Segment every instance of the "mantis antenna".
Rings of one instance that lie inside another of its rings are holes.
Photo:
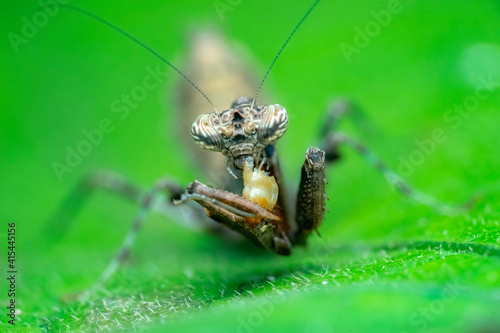
[[[179,74],[191,84],[210,104],[214,109],[215,113],[219,113],[218,112],[214,104],[204,92],[193,82],[183,73],[175,66],[149,47],[125,31],[108,21],[84,9],[74,5],[68,4],[59,4],[60,7],[72,10],[91,18],[105,25],[131,40],[139,45],[154,55],[169,66]]]
[[[264,82],[269,74],[275,63],[290,40],[295,33],[308,16],[313,10],[319,2],[321,0],[316,0],[305,14],[297,24],[284,43],[273,60],[267,71],[261,81],[254,95],[251,107],[252,109],[253,107],[258,95],[259,94]]]

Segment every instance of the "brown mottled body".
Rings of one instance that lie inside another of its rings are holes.
[[[187,61],[184,66],[186,74],[211,98],[217,109],[227,108],[237,96],[248,96],[253,94],[257,81],[248,63],[249,54],[241,47],[236,49],[225,40],[222,35],[215,30],[206,29],[193,31],[190,37],[190,47],[187,57]],[[187,82],[179,77],[178,89],[174,89],[180,123],[178,127],[180,136],[195,160],[207,167],[207,173],[211,180],[220,187],[231,188],[224,180],[228,179],[227,175],[221,175],[221,172],[225,171],[227,160],[223,155],[214,154],[209,151],[199,149],[189,134],[189,129],[196,118],[200,115],[207,112],[207,100],[200,94]]]
[[[220,177],[211,181],[219,188],[227,189],[231,192],[211,188],[197,181],[190,184],[185,195],[177,203],[193,200],[203,206],[211,219],[239,233],[265,249],[271,249],[280,254],[289,255],[294,244],[304,245],[311,230],[316,229],[321,223],[324,213],[325,192],[324,179],[324,152],[316,148],[309,148],[304,166],[309,172],[302,175],[301,186],[307,186],[299,191],[299,200],[300,204],[297,208],[287,202],[288,198],[276,148],[274,143],[285,133],[288,123],[288,117],[285,109],[278,104],[258,106],[252,98],[246,97],[237,98],[232,104],[228,104],[229,97],[233,102],[236,91],[248,94],[250,87],[255,89],[255,82],[237,57],[220,35],[211,31],[194,36],[190,53],[189,62],[186,66],[188,74],[212,99],[218,109],[224,100],[230,108],[222,112],[200,113],[200,110],[207,110],[206,100],[186,83],[181,85],[179,99],[180,111],[184,118],[198,117],[191,127],[191,133],[196,143],[204,150],[197,149],[204,166],[202,171],[211,175],[228,172],[224,170],[227,163],[237,176],[249,158],[254,168],[262,168],[269,178],[274,177],[279,189],[277,204],[267,211],[253,202],[240,196],[242,189],[241,179],[230,177],[223,177],[227,182],[219,183]],[[254,190],[266,192],[271,190],[253,183],[264,188],[251,188]],[[304,217],[314,211],[314,217]],[[307,166],[310,162],[314,160],[314,166]],[[268,212],[270,216],[264,215],[262,211]],[[209,151],[222,152],[217,154]],[[321,183],[315,181],[321,178]]]

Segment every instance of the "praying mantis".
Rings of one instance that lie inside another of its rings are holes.
[[[203,164],[201,171],[227,174],[226,181],[208,185],[195,180],[186,187],[180,185],[170,177],[163,178],[156,182],[149,191],[143,191],[118,174],[108,171],[97,172],[84,179],[75,191],[89,194],[100,189],[107,189],[137,203],[139,209],[118,253],[100,277],[96,285],[104,284],[128,256],[137,234],[149,211],[158,206],[183,205],[190,201],[196,202],[210,219],[203,218],[199,211],[193,215],[202,220],[206,228],[226,235],[236,233],[253,242],[257,247],[275,252],[279,255],[291,255],[295,246],[305,246],[309,237],[318,232],[325,218],[328,187],[325,172],[327,168],[340,158],[339,146],[348,146],[358,153],[377,169],[402,194],[447,214],[463,210],[463,207],[447,205],[413,188],[387,166],[373,153],[358,141],[336,130],[340,120],[356,107],[346,100],[331,103],[320,131],[321,138],[318,146],[312,146],[306,150],[303,165],[300,171],[300,182],[295,195],[289,195],[289,188],[282,172],[280,157],[276,143],[286,137],[287,127],[290,120],[285,107],[279,104],[260,104],[257,98],[265,81],[274,65],[293,36],[314,12],[320,1],[313,2],[295,26],[280,49],[253,93],[245,73],[233,56],[229,56],[224,43],[216,34],[204,33],[193,38],[193,50],[198,56],[198,63],[193,62],[186,68],[197,68],[213,59],[208,79],[217,79],[218,74],[222,76],[228,86],[224,91],[225,96],[231,88],[239,88],[248,95],[235,95],[233,103],[223,110],[218,110],[210,97],[212,88],[208,88],[209,92],[196,83],[207,79],[207,74],[186,74],[149,47],[117,26],[82,8],[72,5],[62,5],[62,7],[86,16],[103,24],[147,50],[182,76],[185,86],[179,89],[180,107],[190,112],[182,112],[184,117],[191,117],[192,127],[184,127],[182,131],[189,132],[200,150],[210,151],[202,157]],[[71,195],[62,205],[80,207],[84,203],[73,200],[81,195]],[[52,220],[54,225],[70,219],[66,213],[57,213]],[[201,98],[205,106],[193,101]],[[233,73],[240,77],[233,80]]]

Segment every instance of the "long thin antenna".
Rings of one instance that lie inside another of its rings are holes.
[[[177,68],[149,47],[131,35],[120,28],[116,26],[110,22],[80,7],[74,5],[68,4],[59,4],[59,7],[73,10],[79,13],[87,16],[105,25],[114,30],[133,41],[154,55],[169,66],[179,74],[191,84],[197,91],[201,93],[214,109],[216,114],[218,112],[214,104],[204,92],[195,84],[183,73]],[[47,7],[46,5],[41,7]]]
[[[292,37],[301,25],[303,23],[319,2],[321,0],[316,0],[313,4],[301,19],[290,34],[283,45],[281,47],[271,64],[261,81],[255,94],[253,98],[252,104],[252,108],[263,85],[263,84],[272,68],[286,46]]]

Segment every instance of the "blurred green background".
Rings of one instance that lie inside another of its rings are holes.
[[[163,175],[172,175],[186,184],[204,172],[185,157],[175,133],[175,106],[171,92],[180,79],[172,70],[160,87],[150,92],[123,122],[110,110],[112,102],[142,82],[147,66],[155,67],[161,61],[113,31],[72,11],[60,11],[14,48],[11,34],[22,36],[26,22],[33,22],[38,2],[4,3],[0,16],[0,83],[2,111],[0,115],[1,188],[0,233],[0,297],[2,308],[7,304],[5,271],[7,222],[17,222],[17,292],[18,320],[15,329],[6,323],[5,308],[1,313],[0,330],[36,331],[117,329],[228,332],[275,331],[280,328],[299,332],[373,331],[424,332],[458,331],[475,332],[499,332],[500,322],[499,144],[500,96],[498,85],[466,115],[447,122],[446,112],[474,97],[482,77],[500,83],[500,4],[497,0],[469,1],[402,1],[398,12],[347,60],[340,46],[344,42],[355,46],[357,31],[375,23],[372,11],[377,13],[391,6],[391,1],[322,1],[291,40],[263,87],[264,93],[286,107],[290,115],[290,126],[280,145],[286,177],[295,187],[305,150],[315,142],[326,106],[335,97],[349,97],[366,111],[363,120],[342,122],[342,129],[360,139],[395,170],[419,148],[415,140],[427,140],[438,127],[447,137],[405,178],[421,190],[445,202],[463,203],[475,195],[482,196],[472,211],[451,218],[401,197],[376,171],[350,150],[344,151],[344,159],[328,172],[329,211],[319,237],[314,236],[308,249],[297,249],[291,257],[283,258],[247,245],[238,245],[180,227],[174,220],[152,214],[139,236],[127,266],[112,278],[106,289],[84,302],[62,302],[61,297],[92,285],[116,251],[130,224],[137,207],[112,195],[98,192],[87,204],[64,239],[56,242],[42,229],[64,198],[88,172],[101,168],[116,170],[146,188]],[[181,63],[187,52],[186,34],[193,25],[216,25],[228,39],[244,44],[254,54],[261,76],[292,29],[308,8],[312,1],[185,1],[179,2],[145,1],[72,1],[122,27],[174,63]],[[103,118],[111,118],[116,127],[80,164],[58,179],[51,163],[64,162],[67,146],[75,147],[84,137],[82,131],[95,129]],[[220,16],[215,8],[224,4],[229,8]]]

